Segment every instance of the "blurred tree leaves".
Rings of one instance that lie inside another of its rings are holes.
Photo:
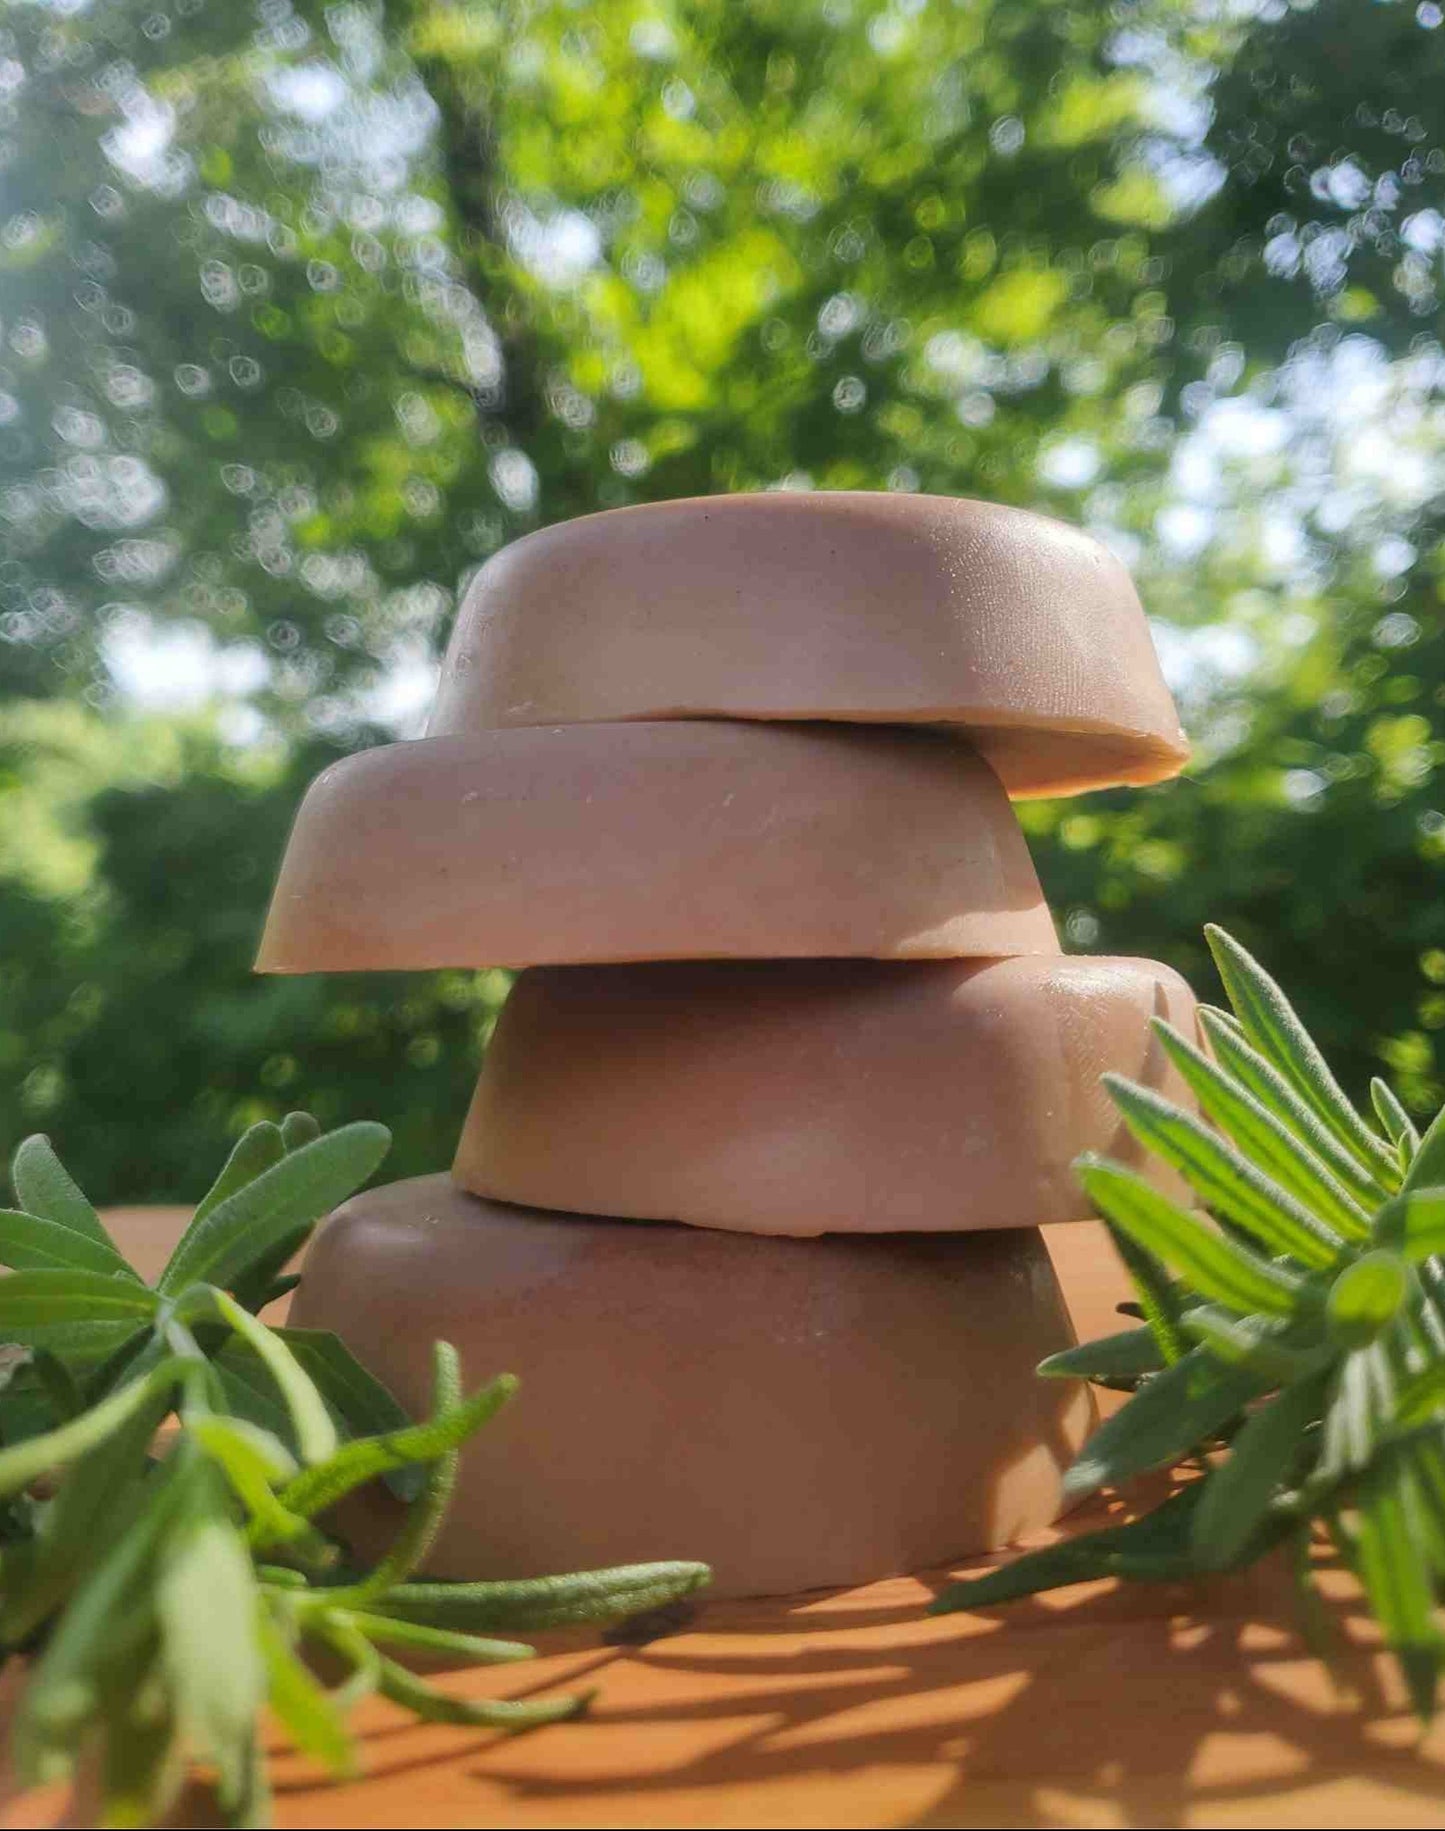
[[[1279,361],[1316,321],[1365,329],[1396,353],[1439,330],[1441,200],[1445,193],[1445,37],[1438,5],[1315,0],[1314,4],[1261,8],[1259,22],[1232,47],[1210,87],[1213,116],[1206,144],[1224,179],[1171,251],[1177,294],[1195,299],[1194,314],[1239,344],[1253,365]]]
[[[306,705],[311,726],[343,720],[345,681],[436,626],[465,557],[502,534],[443,511],[459,471],[479,471],[473,395],[496,383],[496,352],[479,303],[456,281],[437,231],[443,212],[412,165],[431,128],[432,106],[364,9],[178,0],[169,8],[96,0],[87,6],[14,5],[5,16],[7,162],[0,272],[5,324],[0,406],[0,525],[6,537],[0,615],[8,688],[43,692],[102,686],[94,665],[108,625],[134,608],[201,620],[221,643],[257,642],[271,661],[266,695],[277,717]]]
[[[1257,586],[1253,626],[1266,651],[1262,668],[1206,711],[1217,759],[1194,779],[1142,796],[1029,811],[1041,872],[1078,940],[1096,948],[1160,953],[1207,986],[1199,924],[1212,919],[1297,976],[1307,1019],[1357,1095],[1383,1064],[1421,1112],[1445,1099],[1445,902],[1440,894],[1445,845],[1445,619],[1445,499],[1440,482],[1445,440],[1445,372],[1439,340],[1445,188],[1445,15],[1437,5],[1318,3],[1265,8],[1221,58],[1208,89],[1213,113],[1196,156],[1213,167],[1213,195],[1160,238],[1177,353],[1169,387],[1184,432],[1220,398],[1287,415],[1293,439],[1252,499],[1220,505],[1214,545],[1167,583],[1166,603],[1189,618],[1223,618]],[[1277,504],[1298,521],[1298,546],[1273,582],[1256,549],[1229,546],[1252,516]],[[1371,374],[1356,421],[1345,375]]]
[[[1148,233],[1162,198],[1131,152],[1143,120],[1141,75],[1109,62],[1110,15],[1026,0],[888,7],[823,0],[692,0],[670,6],[394,0],[386,7],[93,2],[11,7],[5,28],[9,151],[0,268],[5,304],[0,520],[7,537],[0,636],[32,692],[83,683],[109,620],[131,608],[202,620],[220,641],[263,644],[274,715],[344,723],[346,684],[412,635],[434,639],[460,573],[524,524],[644,497],[754,487],[805,476],[821,486],[970,487],[1010,498],[1038,496],[1040,446],[1079,438],[1115,474],[1159,439],[1143,408],[1166,375],[1169,328]]]
[[[1149,444],[1148,386],[1166,379],[1169,332],[1148,230],[1161,213],[1161,191],[1132,153],[1144,123],[1142,76],[1107,58],[1115,23],[1107,11],[1007,0],[897,7],[823,0],[690,0],[686,5],[577,8],[562,1],[517,9],[515,36],[496,15],[445,0],[412,0],[407,43],[441,112],[440,141],[458,239],[503,340],[510,431],[537,471],[540,507],[547,518],[647,497],[754,488],[789,479],[822,487],[918,487],[1048,499],[1035,467],[1045,441],[1088,440],[1095,464],[1118,471]]]
[[[259,921],[295,803],[330,752],[305,746],[260,752],[223,745],[200,721],[137,721],[117,743],[114,728],[80,707],[48,707],[0,712],[0,769],[24,751],[4,803],[22,814],[22,856],[0,861],[0,911],[6,942],[0,958],[0,1112],[7,1145],[27,1129],[71,1137],[117,1198],[183,1199],[193,1191],[197,1141],[232,1139],[255,1119],[283,1117],[304,1088],[319,1118],[385,1110],[394,1118],[397,1144],[412,1164],[443,1164],[465,1111],[469,1075],[505,990],[505,975],[456,973],[258,980],[249,972]]]

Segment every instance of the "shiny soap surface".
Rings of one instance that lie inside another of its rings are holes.
[[[444,666],[430,734],[455,735],[508,726],[687,717],[947,724],[966,730],[1014,795],[1060,795],[1113,784],[1154,782],[1179,772],[1189,750],[1127,570],[1105,547],[1078,529],[1028,511],[970,500],[869,492],[770,492],[653,503],[562,522],[512,543],[480,570],[463,601]]]
[[[706,720],[515,729],[392,744],[342,759],[314,781],[297,816],[276,886],[257,964],[265,972],[472,967],[713,957],[856,956],[915,958],[1057,952],[1057,939],[1018,823],[992,770],[961,740],[930,732]]]
[[[1158,963],[1127,958],[1041,956],[952,962],[784,961],[535,970],[521,976],[500,1013],[460,1144],[454,1172],[463,1186],[496,1198],[587,1212],[648,1217],[751,1232],[797,1234],[1000,1229],[1086,1219],[1092,1211],[1070,1166],[1081,1151],[1095,1150],[1146,1167],[1099,1079],[1106,1070],[1122,1073],[1187,1107],[1194,1103],[1150,1026],[1156,1015],[1193,1034],[1195,1001],[1183,979]]]

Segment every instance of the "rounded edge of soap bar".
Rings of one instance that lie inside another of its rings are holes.
[[[271,902],[257,965],[262,972],[385,970],[719,957],[854,956],[921,958],[1059,950],[1054,928],[1016,818],[990,768],[962,741],[928,731],[676,721],[521,729],[396,743],[342,759],[313,781],[296,818]]]
[[[1058,795],[1111,785],[1153,783],[1179,773],[1189,749],[1131,578],[1110,550],[1077,528],[1025,510],[973,500],[893,492],[757,492],[638,505],[555,524],[511,543],[480,569],[464,598],[445,660],[428,734],[460,734],[488,728],[675,717],[945,724],[963,728],[1014,796]]]
[[[1194,1101],[1151,1026],[1157,1016],[1192,1035],[1196,1001],[1173,970],[1149,960],[1058,956],[958,962],[744,962],[532,970],[515,981],[490,1042],[453,1166],[458,1184],[480,1195],[554,1209],[635,1216],[767,1234],[1006,1229],[1086,1219],[1093,1213],[1071,1166],[1081,1151],[1096,1151],[1143,1169],[1174,1193],[1180,1182],[1143,1152],[1121,1121],[1099,1077],[1116,1071],[1192,1110]]]
[[[321,1230],[307,1256],[291,1316],[297,1326],[335,1330],[413,1416],[430,1407],[431,1343],[445,1338],[459,1350],[468,1389],[506,1370],[520,1377],[520,1394],[464,1448],[455,1498],[427,1566],[432,1575],[458,1579],[516,1578],[657,1559],[700,1559],[714,1567],[713,1597],[776,1594],[866,1582],[997,1548],[1050,1523],[1060,1507],[1060,1478],[1093,1421],[1086,1390],[1034,1377],[1037,1361],[1074,1341],[1051,1262],[1039,1233],[797,1241],[529,1212],[470,1197],[438,1175],[394,1184],[353,1198]],[[342,1523],[359,1546],[379,1549],[396,1523],[383,1496]]]

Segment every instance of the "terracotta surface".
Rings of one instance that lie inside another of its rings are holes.
[[[1347,1691],[1335,1695],[1295,1632],[1284,1575],[1271,1567],[1245,1577],[1192,1587],[1091,1584],[985,1614],[925,1620],[920,1609],[941,1576],[898,1579],[825,1596],[705,1606],[686,1630],[641,1646],[573,1646],[498,1679],[462,1672],[436,1680],[462,1696],[570,1685],[598,1688],[588,1718],[510,1741],[485,1732],[410,1724],[396,1708],[373,1702],[359,1711],[365,1778],[337,1789],[272,1738],[282,1831],[336,1827],[656,1828],[967,1827],[1445,1827],[1445,1725],[1422,1743],[1347,1579],[1327,1574]],[[1120,1273],[1095,1226],[1054,1229],[1046,1237],[1081,1336],[1113,1327]],[[53,1791],[5,1801],[0,1826],[88,1824]],[[176,1216],[124,1217],[117,1230],[128,1247],[177,1230]],[[0,1695],[13,1696],[19,1668],[0,1673]],[[203,1823],[194,1800],[179,1822]],[[1081,1513],[1070,1529],[1098,1523]]]
[[[522,1393],[464,1453],[456,1501],[427,1567],[440,1576],[490,1579],[685,1554],[713,1565],[715,1595],[755,1595],[872,1579],[1011,1541],[1055,1518],[1061,1476],[1090,1424],[1084,1391],[1032,1379],[1039,1358],[1073,1342],[1048,1256],[1035,1229],[994,1236],[836,1237],[808,1242],[518,1210],[467,1195],[439,1176],[374,1189],[345,1205],[314,1240],[291,1313],[297,1323],[336,1330],[413,1413],[429,1404],[431,1341],[452,1340],[475,1380],[506,1369],[521,1377]],[[359,1543],[380,1543],[352,1517]]]
[[[916,957],[1057,952],[1057,940],[1023,839],[1000,785],[985,764],[961,742],[932,733],[687,721],[496,732],[402,743],[361,753],[332,766],[313,783],[299,812],[277,884],[258,963],[261,971],[329,971],[705,957],[866,955]]]
[[[942,497],[856,492],[776,493],[683,500],[624,509],[558,524],[509,545],[479,572],[460,610],[430,727],[431,734],[471,733],[490,727],[669,717],[945,722],[967,728],[1014,794],[1059,794],[1119,783],[1148,783],[1178,773],[1188,751],[1134,588],[1120,561],[1080,530],[1014,508]]]
[[[1013,1228],[1089,1217],[1070,1163],[1085,1148],[1143,1164],[1098,1078],[1112,1068],[1189,1106],[1193,1102],[1149,1027],[1156,1013],[1192,1034],[1195,1000],[1180,976],[1153,961],[1058,956],[979,962],[756,962],[537,969],[518,978],[493,1035],[456,1159],[456,1179],[474,1192],[543,1207],[668,1220],[768,1234]]]

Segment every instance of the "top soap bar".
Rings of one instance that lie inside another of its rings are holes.
[[[677,500],[588,516],[543,529],[505,548],[480,571],[462,604],[428,735],[463,735],[497,727],[695,717],[943,724],[964,728],[1014,797],[1052,795],[1172,777],[1187,758],[1187,745],[1132,582],[1109,550],[1076,529],[1026,511],[968,500],[866,492],[774,492]]]

